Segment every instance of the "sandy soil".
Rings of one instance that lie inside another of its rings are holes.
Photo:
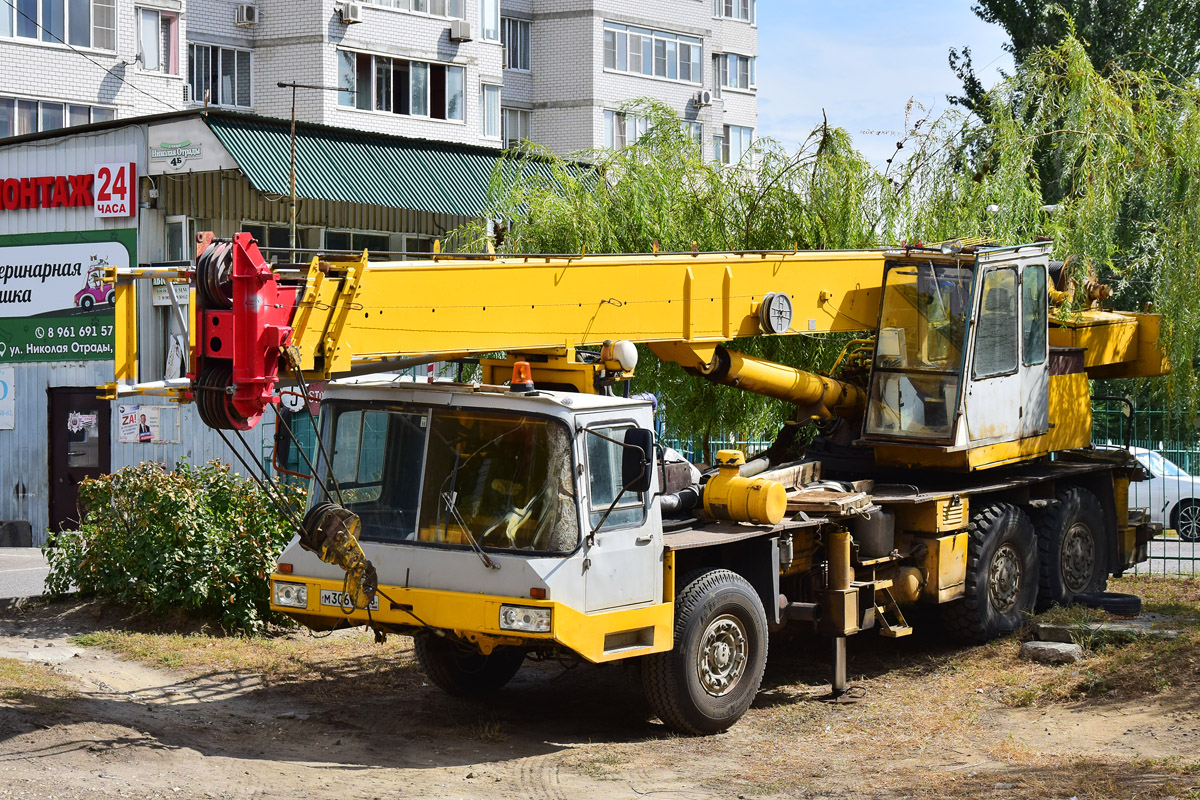
[[[990,686],[974,689],[961,676],[961,653],[929,637],[889,642],[867,634],[852,642],[856,703],[823,703],[828,665],[820,639],[773,640],[766,684],[751,712],[727,734],[699,739],[672,736],[648,714],[632,668],[530,664],[486,706],[452,699],[425,683],[415,666],[364,659],[304,684],[272,687],[242,675],[215,672],[192,678],[116,659],[102,650],[72,646],[68,637],[104,623],[53,607],[0,611],[0,656],[49,665],[75,690],[70,696],[0,701],[0,798],[473,798],[655,798],[890,797],[1200,797],[1200,774],[1177,765],[1200,761],[1200,683],[1192,682],[1145,699],[1025,710],[1005,707]],[[362,696],[353,689],[363,675],[384,671],[395,693]]]

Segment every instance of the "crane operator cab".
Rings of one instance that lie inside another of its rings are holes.
[[[1035,458],[1056,450],[1088,446],[1090,435],[1087,382],[1081,364],[1074,373],[1051,377],[1051,355],[1048,346],[1048,243],[1006,248],[982,249],[974,253],[912,248],[887,255],[875,351],[861,444],[873,445],[878,463],[909,468],[932,467],[972,470]],[[1072,373],[1069,359],[1059,358],[1057,371]]]

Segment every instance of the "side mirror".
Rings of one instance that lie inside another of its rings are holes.
[[[641,493],[648,492],[652,483],[653,469],[654,435],[652,430],[639,428],[629,428],[624,431],[624,446],[622,450],[622,483],[626,491]]]

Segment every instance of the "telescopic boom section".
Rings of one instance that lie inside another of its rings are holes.
[[[876,251],[669,253],[629,255],[495,257],[439,256],[420,262],[337,261],[315,259],[307,266],[273,268],[264,259],[249,234],[240,233],[230,242],[214,242],[198,258],[195,278],[198,300],[193,309],[192,393],[208,425],[242,429],[253,426],[270,403],[279,379],[298,372],[307,380],[324,380],[368,370],[499,352],[558,355],[620,339],[650,345],[655,353],[722,382],[790,401],[820,417],[862,408],[858,388],[787,366],[751,358],[717,347],[730,339],[763,335],[873,330],[878,312],[884,253]]]

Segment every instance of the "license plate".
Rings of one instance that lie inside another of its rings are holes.
[[[320,594],[320,603],[322,606],[349,607],[350,603],[344,592],[332,590],[322,590]],[[370,610],[375,611],[379,610],[379,599],[377,594],[373,599],[369,607]]]

